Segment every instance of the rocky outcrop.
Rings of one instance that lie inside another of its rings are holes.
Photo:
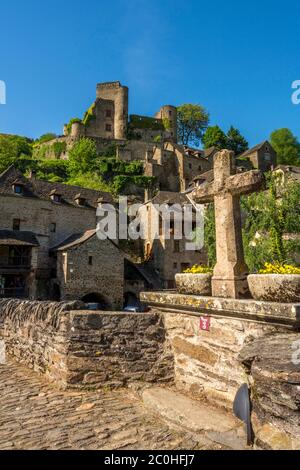
[[[253,407],[252,414],[252,422],[257,446],[267,449],[300,449],[300,333],[288,333],[277,334],[257,339],[244,346],[239,355],[239,359],[246,369],[249,379]]]

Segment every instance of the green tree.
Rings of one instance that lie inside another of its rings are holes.
[[[283,238],[284,233],[300,233],[300,212],[299,208],[300,198],[300,184],[291,180],[288,181],[283,184],[276,175],[269,175],[267,179],[268,190],[260,193],[255,193],[242,198],[242,207],[245,218],[245,224],[243,230],[243,235],[245,255],[246,261],[251,271],[257,271],[263,266],[265,262],[293,262],[294,255],[299,249],[297,242],[287,241]]]
[[[96,168],[97,160],[97,150],[95,142],[87,138],[83,138],[75,143],[75,144],[69,153],[70,168],[71,176],[75,175],[87,173]]]
[[[277,153],[277,163],[279,164],[300,166],[300,144],[298,141],[296,136],[294,136],[291,130],[287,128],[283,128],[274,131],[270,137],[270,142],[274,149]]]
[[[299,241],[295,240],[284,240],[283,233],[294,233],[298,234],[300,231],[300,183],[290,180],[283,184],[278,178],[269,174],[267,177],[267,191],[255,193],[241,198],[241,207],[244,221],[243,228],[243,242],[246,262],[249,268],[250,272],[256,272],[263,267],[265,262],[284,261],[294,264],[294,255],[300,251]],[[210,204],[206,210],[205,219],[205,245],[208,256],[210,266],[214,266],[216,258],[215,229],[215,222],[213,204]]]
[[[218,125],[214,126],[212,126],[208,127],[204,135],[202,140],[204,145],[204,148],[207,149],[214,146],[215,147],[219,149],[223,149],[227,147],[227,137],[226,135]]]
[[[209,114],[205,108],[201,105],[187,104],[183,104],[177,108],[178,141],[184,145],[188,145],[192,144],[198,147],[202,138],[204,132],[207,127],[209,120]]]
[[[36,140],[36,144],[40,144],[45,143],[56,138],[57,136],[56,134],[52,133],[46,133],[39,137],[40,138]]]
[[[227,133],[227,149],[234,151],[235,155],[239,155],[249,149],[248,143],[245,138],[241,135],[240,131],[232,126],[231,126],[228,132]]]
[[[29,139],[24,137],[12,135],[8,135],[0,134],[0,172],[2,172],[11,165],[14,164],[18,167],[23,168],[24,164],[24,160],[31,159],[32,155],[32,141]],[[22,160],[22,162],[19,161]]]
[[[215,215],[214,204],[212,203],[207,206],[205,210],[204,227],[204,233],[205,247],[207,252],[208,260],[208,264],[210,267],[214,267],[216,263],[216,236],[215,219]]]
[[[90,189],[93,189],[101,191],[112,192],[113,190],[112,186],[105,182],[101,176],[95,172],[86,172],[88,173],[73,175],[67,182],[67,184],[78,186]]]

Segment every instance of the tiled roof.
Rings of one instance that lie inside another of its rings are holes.
[[[61,203],[78,207],[78,206],[75,200],[79,192],[83,199],[85,199],[85,207],[90,208],[97,208],[97,202],[100,197],[108,203],[113,203],[113,199],[110,193],[59,183],[53,183],[36,179],[35,177],[27,178],[17,169],[13,166],[11,166],[0,175],[0,195],[13,195],[12,186],[16,180],[23,185],[23,192],[21,197],[31,197],[46,200],[50,200],[50,194],[57,194],[61,195]]]
[[[39,246],[39,243],[34,233],[32,232],[22,231],[4,230],[0,230],[0,245],[12,245],[35,246]]]

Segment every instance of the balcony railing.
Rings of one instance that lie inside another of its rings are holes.
[[[28,296],[28,290],[22,287],[18,288],[13,287],[15,288],[0,288],[0,298],[27,298]]]
[[[31,261],[30,257],[28,256],[24,256],[10,257],[0,256],[0,267],[4,268],[17,267],[30,267]]]

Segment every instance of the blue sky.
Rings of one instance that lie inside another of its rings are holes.
[[[163,104],[201,103],[210,111],[212,125],[218,124],[226,130],[231,124],[239,128],[252,145],[269,137],[271,130],[287,126],[299,137],[300,106],[291,103],[291,83],[300,78],[300,44],[299,39],[300,1],[277,2],[269,0],[246,2],[239,1],[159,0],[54,0],[41,2],[36,0],[2,0],[0,7],[1,28],[0,80],[7,82],[7,105],[0,105],[0,132],[13,133],[35,137],[50,131],[61,133],[62,125],[72,117],[81,117],[94,99],[96,82],[119,80],[130,87],[130,112],[153,115]]]

